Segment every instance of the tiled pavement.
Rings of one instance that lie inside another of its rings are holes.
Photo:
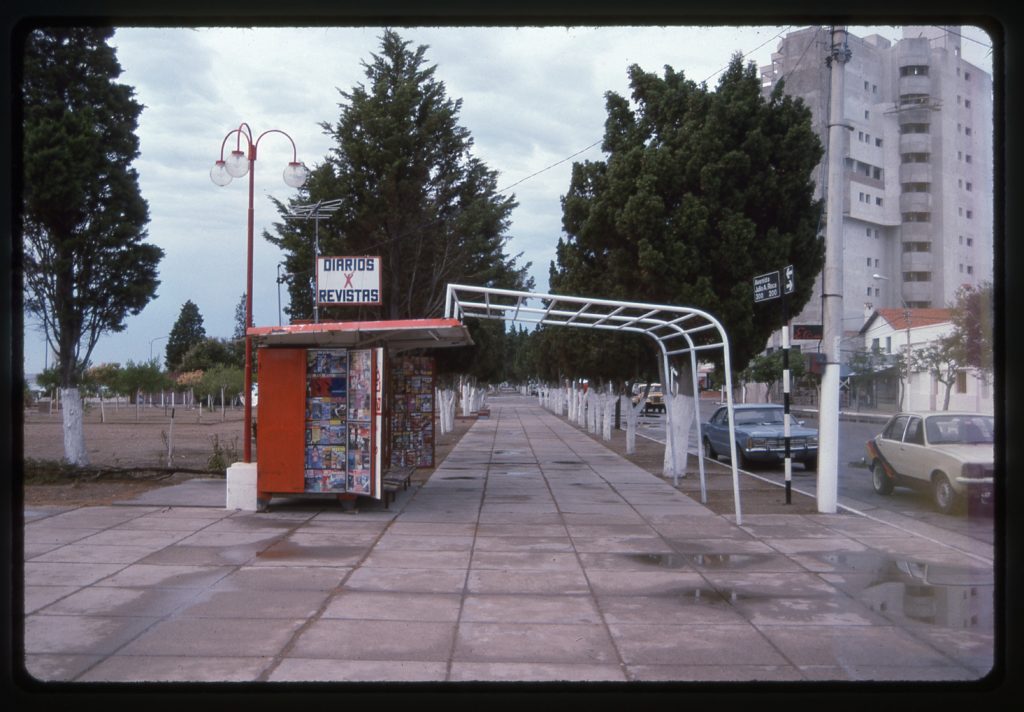
[[[34,509],[25,512],[24,670],[41,681],[331,681],[663,681],[980,680],[993,668],[993,560],[858,515],[769,515],[719,516],[523,397],[492,399],[490,418],[477,421],[425,485],[402,492],[388,511],[374,501],[348,513],[332,501],[275,499],[268,514],[180,504]]]

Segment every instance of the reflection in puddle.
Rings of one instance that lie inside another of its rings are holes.
[[[805,555],[830,565],[832,571],[819,573],[822,579],[879,614],[897,623],[932,626],[991,634],[994,626],[994,580],[991,568],[932,563],[894,557],[878,552],[829,552]],[[623,554],[632,561],[663,569],[681,569],[694,568],[700,571],[751,571],[759,564],[771,561],[776,556],[769,554],[652,554]],[[698,588],[675,591],[671,595],[680,595],[686,600],[699,600],[710,595],[719,596],[732,603],[755,599],[763,601],[818,598],[832,595],[806,589],[787,590],[784,573],[776,573],[781,578],[777,591],[767,590],[765,581],[750,586],[734,585],[718,593]]]

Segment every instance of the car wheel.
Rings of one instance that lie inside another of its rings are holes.
[[[941,512],[945,514],[950,514],[956,510],[958,503],[958,498],[947,476],[940,472],[935,475],[933,479],[933,495],[936,508]]]
[[[882,495],[889,495],[893,492],[894,488],[893,484],[886,474],[880,462],[876,460],[871,463],[872,484],[875,492]]]
[[[746,456],[745,456],[741,447],[737,445],[736,451],[737,453],[737,459],[736,464],[738,468],[743,469],[749,469],[750,462]]]
[[[704,440],[704,458],[717,461],[717,454],[714,449],[709,439],[705,437]]]

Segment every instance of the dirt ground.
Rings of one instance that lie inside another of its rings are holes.
[[[56,505],[68,506],[99,505],[132,498],[149,489],[175,484],[191,477],[212,477],[211,461],[218,453],[225,466],[242,458],[242,408],[212,412],[175,408],[172,416],[171,408],[121,406],[89,409],[85,417],[85,439],[91,467],[71,477],[57,465],[63,456],[62,426],[60,413],[37,410],[25,413],[22,444],[26,465],[22,477],[25,506]],[[785,489],[741,474],[741,506],[743,513],[816,514],[815,499],[793,491],[790,504],[785,503]],[[664,445],[637,436],[635,454],[626,455],[625,431],[613,430],[612,441],[604,441],[598,433],[587,435],[656,476],[662,477]],[[707,506],[720,515],[735,512],[731,473],[726,463],[710,463],[706,463]],[[457,418],[454,431],[436,437],[435,461],[439,464],[474,422],[476,418]],[[700,502],[698,463],[694,455],[688,456],[687,476],[679,480],[679,490]],[[414,480],[427,481],[434,469],[420,468]]]

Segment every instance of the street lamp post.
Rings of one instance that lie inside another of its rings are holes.
[[[905,366],[907,375],[904,396],[903,410],[910,410],[910,371],[911,349],[911,311],[900,293],[899,297],[904,309],[904,316],[906,324],[907,341],[906,344],[906,362]],[[890,281],[888,277],[875,273],[871,277],[876,280],[881,280]]]
[[[219,158],[210,172],[211,179],[217,186],[226,186],[231,180],[248,174],[247,255],[245,363],[244,420],[244,463],[251,463],[252,417],[252,344],[248,329],[253,326],[252,314],[254,218],[254,174],[258,143],[267,134],[278,133],[288,138],[293,150],[293,156],[283,173],[284,182],[291,187],[298,188],[304,184],[309,173],[304,164],[298,161],[295,143],[287,133],[277,129],[267,130],[254,139],[252,131],[248,124],[242,123],[238,128],[229,132],[223,139]],[[224,158],[224,149],[232,135],[236,140],[236,146],[227,159]],[[242,139],[246,141],[246,151],[242,150]]]
[[[149,360],[152,361],[153,359],[153,344],[157,341],[163,339],[167,339],[169,336],[160,336],[150,340],[150,356]]]

